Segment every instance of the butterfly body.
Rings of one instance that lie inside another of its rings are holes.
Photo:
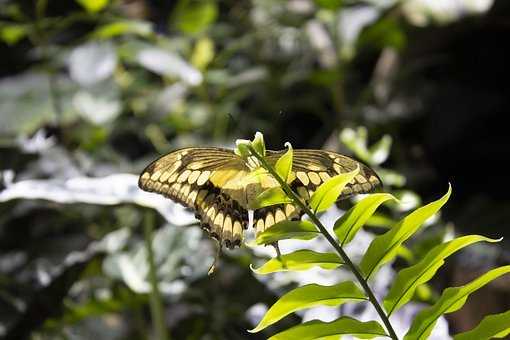
[[[241,244],[244,230],[248,227],[248,210],[257,196],[269,188],[278,187],[278,182],[252,157],[245,159],[228,149],[209,147],[211,148],[187,148],[174,151],[152,162],[142,173],[139,180],[140,189],[161,194],[194,210],[203,227],[212,236],[230,248]],[[360,166],[360,172],[344,190],[340,199],[354,194],[368,192],[381,183],[375,172],[366,166],[348,157],[332,152],[320,150],[304,150],[296,149],[294,153],[292,170],[287,180],[292,189],[300,195],[304,201],[308,200],[318,186],[328,179],[338,174],[348,172]],[[254,215],[254,225],[258,234],[275,223],[287,219],[299,219],[303,213],[292,204],[281,204],[255,210]],[[286,151],[267,151],[265,158],[268,163],[274,165],[278,159]]]

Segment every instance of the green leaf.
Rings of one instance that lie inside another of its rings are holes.
[[[335,10],[339,9],[342,5],[343,0],[315,0],[315,3],[320,7],[331,10]]]
[[[255,242],[259,245],[264,244],[270,244],[280,240],[289,239],[308,240],[312,239],[316,237],[320,234],[315,225],[309,221],[304,220],[302,221],[291,221],[285,220],[275,224],[258,235]]]
[[[510,273],[510,265],[491,270],[478,278],[463,286],[457,287],[452,287],[445,289],[436,303],[430,307],[426,308],[419,312],[413,321],[409,330],[404,339],[405,340],[416,340],[427,339],[431,332],[438,318],[444,314],[455,312],[461,308],[465,303],[469,295],[495,279],[505,274]]]
[[[239,156],[246,160],[251,155],[250,151],[249,146],[251,143],[251,141],[243,139],[237,139],[236,142],[236,148],[234,149],[234,153]]]
[[[470,235],[455,239],[449,242],[437,246],[430,250],[426,256],[416,264],[400,271],[397,276],[384,301],[384,306],[390,315],[410,300],[416,291],[417,287],[429,281],[435,274],[439,268],[443,265],[446,258],[459,250],[474,243],[482,241],[493,242],[497,242],[500,240],[491,239],[483,236],[475,235]]]
[[[260,194],[249,204],[249,209],[254,210],[273,205],[280,204],[293,203],[292,199],[288,197],[281,187],[275,187],[267,189]]]
[[[379,325],[376,321],[362,322],[350,317],[340,317],[340,318],[331,322],[325,322],[317,320],[314,320],[306,322],[274,335],[268,340],[285,340],[289,339],[312,340],[337,339],[343,335],[352,335],[358,338],[365,339],[369,339],[380,336],[388,337],[381,325]]]
[[[0,25],[0,39],[8,45],[14,45],[22,39],[29,33],[29,29],[26,25],[16,24],[10,24],[6,25]]]
[[[144,37],[150,36],[153,32],[151,23],[143,21],[139,21],[133,20],[126,21],[118,21],[101,26],[95,30],[92,34],[92,38],[108,39],[119,36],[124,35],[132,34]]]
[[[321,253],[310,250],[299,250],[288,254],[284,254],[279,258],[273,258],[268,261],[259,268],[257,269],[252,268],[253,271],[258,274],[267,274],[275,272],[288,271],[300,271],[307,270],[313,267],[317,266],[324,269],[333,269],[343,264],[343,261],[334,253]]]
[[[100,11],[108,5],[109,1],[110,0],[76,0],[87,12],[92,13],[96,13]]]
[[[338,239],[341,246],[343,246],[351,241],[359,230],[374,213],[381,204],[389,200],[396,200],[396,198],[390,194],[384,193],[379,194],[373,194],[368,196],[359,202],[337,220],[334,226],[334,231]]]
[[[454,336],[454,340],[469,340],[473,339],[482,340],[486,340],[496,338],[504,338],[510,334],[510,310],[503,313],[486,316],[480,323],[477,327],[469,331],[458,334]]]
[[[185,33],[192,34],[197,34],[202,32],[208,28],[216,19],[218,15],[218,11],[217,4],[213,1],[190,1],[188,2],[183,2],[185,6],[179,6],[176,11],[176,24],[179,29]]]
[[[253,333],[258,332],[282,319],[286,316],[296,311],[321,305],[326,306],[337,306],[349,301],[367,300],[363,292],[351,281],[347,281],[331,286],[324,286],[316,284],[311,284],[296,288],[282,296],[266,313],[258,325],[253,329],[249,331]]]
[[[293,150],[291,144],[287,142],[286,144],[284,145],[288,147],[288,151],[282,156],[278,159],[275,165],[275,169],[279,176],[286,182],[287,182],[291,173],[293,161]]]
[[[201,70],[205,70],[209,64],[213,59],[215,55],[214,45],[214,41],[206,37],[199,39],[196,44],[195,44],[191,59],[191,64]]]
[[[382,265],[388,262],[395,257],[401,244],[412,236],[426,220],[435,214],[447,201],[451,194],[451,186],[449,186],[448,192],[438,200],[430,203],[423,207],[417,209],[405,217],[394,227],[385,233],[375,238],[371,243],[360,264],[360,268],[365,275],[367,279]]]
[[[260,156],[264,157],[266,153],[265,143],[264,141],[263,134],[259,132],[256,132],[255,136],[252,142],[251,143],[252,146],[255,150]]]
[[[310,199],[310,206],[315,213],[324,211],[330,208],[338,198],[347,184],[359,173],[359,167],[351,172],[340,174],[329,179],[319,186]]]

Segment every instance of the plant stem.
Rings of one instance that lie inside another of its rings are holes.
[[[364,290],[379,316],[385,325],[390,337],[395,340],[399,340],[390,322],[388,317],[370,288],[367,281],[363,276],[361,272],[355,264],[351,260],[343,249],[318,218],[301,199],[267,162],[264,158],[255,151],[251,145],[248,146],[253,156],[257,158],[261,164],[279,183],[282,188],[286,193],[309,217],[326,239],[338,253],[344,262],[356,278]]]
[[[152,235],[154,224],[154,214],[151,212],[146,212],[144,220],[144,233],[145,245],[149,267],[149,280],[151,285],[150,300],[150,305],[152,321],[155,335],[158,340],[168,340],[169,338],[164,320],[163,305],[158,285],[154,255],[152,245],[153,235]]]

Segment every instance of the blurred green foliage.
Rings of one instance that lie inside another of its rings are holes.
[[[146,256],[140,224],[146,208],[138,202],[120,200],[110,204],[96,198],[107,195],[108,188],[96,184],[85,197],[65,203],[55,200],[4,199],[5,189],[32,179],[42,180],[48,192],[77,194],[68,179],[126,173],[138,174],[148,161],[175,148],[192,145],[231,145],[236,138],[251,136],[256,131],[263,131],[270,147],[290,140],[295,147],[325,148],[353,154],[375,168],[394,195],[409,204],[404,211],[390,205],[367,222],[376,232],[420,204],[420,196],[404,188],[407,178],[400,173],[409,164],[401,160],[404,146],[395,142],[390,156],[391,138],[383,133],[396,131],[387,122],[400,124],[407,102],[396,104],[389,99],[399,85],[405,88],[405,72],[398,73],[399,56],[405,53],[416,25],[444,24],[458,18],[457,14],[419,10],[418,1],[259,0],[225,1],[76,0],[63,2],[44,0],[0,0],[0,198],[0,334],[7,338],[138,339],[151,337]],[[259,320],[248,312],[256,303],[271,304],[282,291],[254,277],[247,266],[261,255],[247,248],[225,255],[219,271],[211,279],[205,275],[215,253],[197,228],[177,226],[159,217],[153,243],[158,277],[165,304],[165,322],[174,339],[258,339],[266,336],[245,333]],[[448,230],[440,220],[422,237],[399,254],[411,263],[424,256],[419,252],[448,238]],[[283,319],[280,330],[300,322],[299,316]],[[423,301],[435,298],[424,287]],[[486,10],[466,7],[463,14]],[[295,285],[291,278],[285,286]]]

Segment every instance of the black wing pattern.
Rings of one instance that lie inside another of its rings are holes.
[[[145,168],[139,180],[139,187],[146,191],[159,193],[194,210],[196,216],[201,222],[202,228],[221,243],[230,248],[240,245],[242,241],[243,229],[247,228],[248,212],[232,199],[209,179],[219,171],[229,171],[236,170],[243,171],[246,167],[243,160],[230,149],[212,148],[186,148],[174,151],[158,159]]]
[[[344,173],[354,171],[358,165],[360,169],[359,174],[349,183],[343,191],[339,199],[344,199],[356,194],[365,193],[369,192],[382,183],[376,173],[370,168],[364,164],[346,156],[331,151],[307,149],[295,149],[293,152],[293,165],[292,170],[296,178],[290,185],[292,189],[296,192],[307,202],[318,187],[325,181],[331,177]],[[254,224],[258,234],[268,228],[275,223],[283,219],[300,219],[303,213],[299,208],[290,204],[267,207],[254,212]],[[267,159],[270,164],[275,164],[278,159],[287,151],[285,149],[280,151],[268,151]]]

